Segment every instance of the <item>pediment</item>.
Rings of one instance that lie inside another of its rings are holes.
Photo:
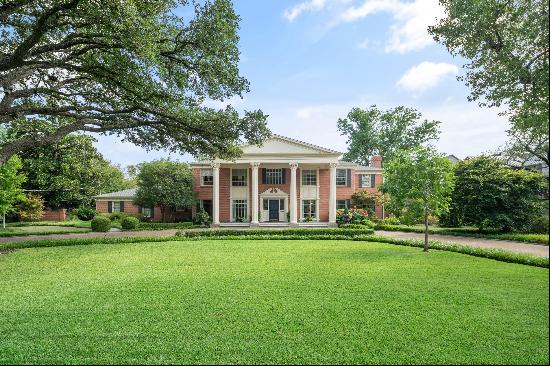
[[[301,141],[284,137],[279,135],[275,135],[266,140],[262,146],[250,145],[244,145],[242,148],[244,156],[249,155],[282,155],[280,154],[289,155],[339,155],[342,153],[328,149]]]
[[[278,188],[268,188],[268,189],[261,193],[260,192],[260,196],[275,196],[288,195],[286,192]]]

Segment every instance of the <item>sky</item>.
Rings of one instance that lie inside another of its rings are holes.
[[[444,15],[436,0],[234,0],[235,11],[241,16],[239,46],[241,53],[240,72],[250,82],[251,90],[243,99],[233,98],[218,105],[232,104],[239,111],[260,109],[269,116],[268,125],[272,132],[340,151],[346,152],[346,137],[340,135],[336,126],[338,118],[344,118],[353,107],[367,108],[373,104],[385,110],[401,105],[417,109],[425,118],[442,121],[441,136],[436,145],[439,151],[462,158],[494,150],[506,141],[507,120],[499,115],[499,110],[479,107],[476,102],[468,102],[469,89],[456,78],[464,73],[463,65],[468,61],[450,55],[444,46],[434,42],[427,32],[426,28]],[[147,151],[130,143],[121,142],[117,137],[98,136],[97,149],[113,163],[125,166],[167,157],[173,160],[194,161],[188,154],[176,154],[165,151]]]

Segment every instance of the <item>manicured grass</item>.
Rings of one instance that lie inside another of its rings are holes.
[[[35,235],[60,234],[71,233],[76,233],[89,232],[90,229],[78,227],[64,226],[65,225],[58,226],[49,225],[45,226],[9,226],[5,228],[0,228],[0,237],[22,236]]]
[[[362,363],[548,363],[548,269],[506,263],[441,251],[422,253],[421,249],[357,241],[316,241],[183,240],[176,242],[80,246],[24,249],[0,256],[0,363]]]
[[[460,236],[482,238],[502,240],[508,240],[536,244],[549,245],[549,234],[518,233],[509,233],[487,232],[479,232],[477,228],[470,227],[456,228],[444,228],[436,226],[430,226],[429,233],[434,234]],[[376,230],[396,231],[400,231],[420,233],[424,233],[424,227],[420,225],[384,225],[380,224],[376,226]]]

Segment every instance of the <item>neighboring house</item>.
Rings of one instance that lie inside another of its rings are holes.
[[[122,212],[134,215],[141,215],[153,221],[161,221],[161,212],[159,207],[141,207],[134,204],[133,200],[135,196],[136,188],[94,196],[96,203],[96,211],[103,213],[109,213]],[[166,218],[172,221],[177,221],[190,220],[192,215],[190,210],[184,210],[169,211],[165,214]]]
[[[448,156],[447,154],[447,159],[452,163],[450,164],[455,165],[459,163],[460,161],[460,159],[454,155],[453,154],[449,154]]]
[[[209,213],[214,227],[220,226],[243,225],[250,226],[273,225],[289,226],[310,225],[336,226],[336,209],[350,207],[352,194],[360,190],[376,191],[382,182],[382,159],[379,155],[372,158],[371,165],[367,167],[339,160],[343,153],[274,134],[260,147],[253,145],[243,145],[243,155],[235,161],[216,160],[212,162],[192,162],[195,189],[199,204],[193,209],[194,214],[202,207]],[[378,205],[375,209],[377,217],[383,217],[383,207]]]

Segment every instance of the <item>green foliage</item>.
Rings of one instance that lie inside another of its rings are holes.
[[[72,208],[92,205],[93,197],[101,193],[117,191],[131,187],[131,182],[126,181],[122,172],[119,168],[113,165],[102,156],[93,145],[95,139],[89,136],[72,134],[65,137],[58,142],[41,147],[33,147],[20,154],[23,162],[23,172],[28,176],[23,188],[31,190],[40,190],[49,208],[56,208],[63,207]]]
[[[30,193],[25,195],[25,197],[17,206],[18,215],[22,221],[39,221],[43,217],[44,213],[44,202],[41,196],[34,194]]]
[[[24,175],[19,172],[22,165],[20,158],[17,156],[13,156],[4,163],[0,163],[0,213],[3,217],[14,210],[14,205],[20,200],[25,198],[21,185],[26,179]]]
[[[381,220],[377,226],[380,225],[400,225],[401,223],[399,219],[393,215],[391,215]]]
[[[92,231],[97,232],[106,232],[110,230],[111,226],[111,220],[103,216],[95,216],[91,221],[91,227]]]
[[[545,215],[541,215],[531,218],[528,227],[528,231],[532,233],[547,234],[548,234],[549,230],[549,217]]]
[[[141,164],[138,176],[138,187],[134,201],[138,205],[144,207],[150,207],[159,206],[161,210],[162,222],[166,219],[165,214],[168,208],[175,212],[176,209],[191,208],[196,201],[193,190],[193,181],[192,172],[187,163],[176,162],[168,160],[158,160]]]
[[[346,208],[337,210],[336,215],[336,221],[339,227],[345,224],[355,224],[367,226],[374,226],[372,222],[369,219],[369,214],[366,210],[358,208],[352,208],[350,209]]]
[[[108,218],[112,221],[120,221],[125,218],[129,216],[127,213],[123,212],[116,212],[108,215]]]
[[[83,221],[89,221],[93,219],[97,214],[97,212],[94,208],[90,207],[83,207],[73,210],[75,214],[78,218],[79,219]]]
[[[207,212],[202,208],[201,208],[194,218],[195,223],[205,226],[209,226],[211,222],[210,218]]]
[[[130,217],[126,217],[121,220],[121,225],[122,229],[127,230],[133,230],[137,229],[140,223],[139,219],[138,218],[129,216]]]
[[[240,20],[230,0],[200,1],[196,2],[165,0],[75,1],[31,1],[11,2],[0,8],[1,29],[0,38],[1,51],[0,72],[4,90],[18,90],[0,104],[0,118],[7,126],[7,141],[0,146],[0,163],[18,151],[54,142],[68,133],[78,131],[120,134],[126,140],[140,146],[221,158],[234,158],[242,152],[237,145],[244,140],[252,144],[259,144],[269,133],[266,124],[266,116],[260,111],[245,111],[242,118],[232,106],[216,109],[202,105],[205,100],[225,101],[233,97],[241,97],[250,90],[248,81],[239,75],[238,29]],[[36,87],[36,80],[40,80],[40,88]]]
[[[339,228],[348,229],[371,229],[375,227],[375,225],[374,223],[369,221],[368,223],[362,224],[355,224],[351,223],[347,224],[343,224],[339,225]]]
[[[352,206],[355,207],[366,210],[370,218],[376,219],[375,209],[377,205],[378,206],[384,205],[389,203],[389,196],[379,191],[371,192],[367,190],[359,190],[361,191],[354,192],[352,196]]]
[[[409,148],[437,139],[440,133],[439,128],[440,122],[436,121],[421,120],[422,115],[414,109],[401,106],[385,111],[381,111],[374,105],[367,109],[353,108],[346,118],[338,119],[338,129],[342,135],[347,135],[348,150],[344,156],[344,160],[356,162],[363,165],[370,165],[370,158],[374,155],[382,155],[384,163],[392,159],[396,151]]]
[[[429,28],[429,32],[434,36],[435,40],[445,45],[451,54],[471,61],[465,65],[466,75],[459,77],[471,90],[470,100],[479,100],[482,106],[506,106],[513,126],[512,133],[527,133],[532,139],[544,135],[546,142],[546,162],[548,162],[549,100],[549,31],[548,0],[525,0],[511,1],[490,0],[473,2],[465,0],[444,0],[440,2],[447,15],[435,26]]]
[[[452,203],[450,213],[450,218],[444,220],[446,224],[471,225],[477,226],[479,229],[494,228],[500,231],[526,230],[532,219],[540,215],[542,202],[541,195],[545,187],[544,179],[540,173],[519,169],[514,169],[507,167],[499,160],[493,157],[484,156],[462,160],[455,168],[456,185],[452,195]]]
[[[368,229],[363,229],[359,230],[355,229],[329,228],[290,228],[288,229],[279,229],[275,230],[269,229],[244,229],[240,230],[224,229],[207,230],[187,231],[180,232],[176,235],[189,238],[194,237],[228,236],[239,236],[262,235],[275,235],[298,236],[307,236],[334,235],[339,235],[347,237],[351,237],[360,234],[373,233],[373,231]]]

